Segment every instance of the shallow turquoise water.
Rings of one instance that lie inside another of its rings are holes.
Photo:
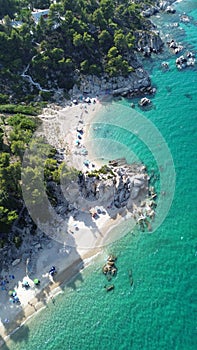
[[[174,64],[175,58],[166,51],[160,56],[146,64],[151,73],[152,80],[157,89],[157,94],[152,98],[154,109],[142,112],[136,105],[135,112],[130,108],[130,101],[122,100],[105,107],[105,112],[98,117],[95,133],[95,138],[105,137],[103,148],[98,147],[98,155],[108,159],[112,154],[134,160],[139,159],[146,164],[150,173],[153,169],[158,176],[156,184],[158,191],[163,186],[168,186],[165,190],[166,202],[172,193],[174,188],[173,163],[176,173],[174,198],[164,222],[152,233],[136,231],[132,234],[128,229],[128,234],[119,241],[105,248],[103,254],[97,257],[94,262],[77,277],[70,286],[65,287],[65,292],[57,298],[55,304],[50,303],[46,309],[24,326],[22,330],[15,334],[6,349],[25,350],[53,350],[130,349],[137,350],[142,349],[149,350],[160,349],[193,350],[197,348],[196,304],[197,300],[196,287],[197,283],[196,274],[197,245],[196,236],[196,213],[197,191],[196,177],[197,171],[196,153],[197,141],[197,67],[178,72]],[[173,35],[191,49],[197,52],[196,28],[197,14],[197,1],[182,1],[176,5],[177,9],[194,17],[190,24],[181,24],[181,28],[174,30]],[[118,256],[118,275],[114,278],[115,290],[107,294],[103,287],[107,281],[100,271],[107,254],[112,252]],[[136,119],[139,112],[139,118],[143,116],[155,126],[154,131],[145,124],[140,128]],[[167,143],[172,156],[173,164],[165,159],[165,152],[160,152]],[[170,69],[167,73],[161,71],[160,64],[163,59],[169,61]],[[165,25],[161,25],[164,33],[170,29],[166,26],[177,18],[165,16]],[[134,285],[130,287],[128,275],[129,268],[133,271]],[[158,145],[155,141],[155,129],[159,130],[165,140],[158,138]],[[164,18],[157,18],[158,26]],[[161,178],[165,178],[162,186],[160,182]],[[155,160],[161,153],[161,159]],[[116,126],[111,125],[112,121]]]

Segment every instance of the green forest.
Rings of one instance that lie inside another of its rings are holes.
[[[12,223],[18,216],[18,214],[23,205],[22,196],[20,185],[21,173],[21,163],[24,152],[37,126],[38,121],[36,119],[25,114],[17,113],[17,110],[16,113],[3,115],[0,115],[0,234],[1,232],[0,241],[0,246],[2,246],[7,237],[2,235],[8,233]],[[24,106],[22,111],[26,114],[26,111]],[[27,110],[27,113],[31,111]]]
[[[20,75],[28,65],[28,74],[45,89],[50,91],[41,92],[42,99],[50,99],[55,89],[60,88],[67,92],[77,81],[77,73],[99,75],[106,73],[110,76],[127,76],[133,69],[130,60],[130,56],[135,49],[135,35],[138,31],[150,29],[150,24],[148,20],[141,16],[141,11],[150,1],[110,0],[61,0],[57,1],[43,0],[30,1],[26,0],[0,0],[0,87],[3,92],[0,98],[0,103],[23,101],[27,103],[33,99],[39,92],[36,87],[32,88],[29,82]],[[35,9],[49,9],[46,19],[42,15],[36,23],[31,12]]]
[[[12,224],[17,218],[24,204],[21,189],[21,166],[24,153],[40,121],[37,117],[43,104],[35,102],[38,95],[42,102],[50,100],[57,89],[61,88],[67,98],[69,89],[76,83],[78,74],[90,74],[100,76],[105,73],[110,77],[117,76],[126,76],[134,70],[130,58],[135,50],[135,34],[140,31],[148,31],[151,27],[150,21],[141,16],[141,10],[154,1],[107,0],[58,0],[54,1],[46,0],[0,0],[0,138],[0,247],[4,246]],[[58,165],[54,157],[56,151],[49,146],[48,149],[41,147],[42,151],[48,154],[45,163],[45,182],[51,179],[58,183],[62,171],[70,175],[70,171],[63,165]],[[32,183],[40,175],[39,160],[32,158],[31,170],[28,175]],[[33,9],[49,9],[44,19],[41,15],[37,22],[32,15]],[[34,81],[40,84],[42,89],[33,86],[22,75],[26,70]],[[39,189],[32,194],[32,200],[39,200]],[[19,245],[21,237],[14,237],[15,243]],[[55,204],[55,198],[51,198],[52,203]]]
[[[23,184],[23,191],[30,193],[29,200],[33,203],[41,203],[42,199],[40,181],[44,184],[48,197],[54,207],[57,203],[57,199],[48,186],[50,180],[60,185],[60,177],[70,178],[78,174],[74,168],[68,168],[64,162],[60,162],[55,159],[56,149],[49,145],[43,137],[32,137],[36,129],[40,124],[40,120],[36,116],[40,111],[40,107],[22,107],[23,114],[19,113],[14,109],[14,105],[8,105],[13,107],[12,114],[8,113],[0,115],[0,248],[3,247],[9,237],[9,232],[13,222],[17,219],[20,212],[24,207],[23,195],[21,187],[21,178],[24,179]],[[28,146],[28,158],[22,172],[22,165],[24,158],[24,153]],[[18,246],[21,241],[21,237],[16,236],[12,237]],[[34,116],[27,115],[31,112]]]

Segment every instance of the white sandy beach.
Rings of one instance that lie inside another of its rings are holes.
[[[66,223],[67,231],[65,241],[61,243],[54,241],[45,247],[40,247],[37,253],[36,276],[41,282],[39,287],[35,286],[33,281],[27,274],[25,262],[21,261],[17,266],[11,266],[9,271],[2,274],[4,279],[6,274],[9,282],[5,285],[7,290],[0,290],[0,336],[4,339],[15,329],[21,325],[28,318],[33,314],[46,305],[47,301],[51,298],[54,292],[61,291],[61,284],[69,280],[72,276],[77,274],[84,266],[84,259],[89,258],[101,251],[103,245],[117,239],[117,234],[113,237],[110,236],[110,230],[122,222],[123,226],[127,219],[132,220],[132,214],[125,210],[119,211],[115,209],[113,213],[109,214],[105,209],[111,201],[110,195],[95,203],[90,203],[79,197],[75,191],[74,187],[67,189],[66,194],[71,202],[79,209],[78,215],[74,219],[71,215]],[[43,122],[43,126],[49,142],[58,149],[63,149],[64,158],[67,164],[83,171],[88,170],[83,161],[93,159],[92,150],[86,149],[87,152],[80,152],[85,149],[84,142],[88,135],[88,125],[99,111],[101,107],[101,103],[97,101],[93,103],[82,103],[64,108],[54,107],[46,108],[40,117]],[[10,302],[8,292],[10,290],[15,290],[20,300],[19,306]],[[95,221],[92,217],[92,213],[97,206],[103,213]],[[54,265],[58,272],[53,279],[48,273],[49,268]],[[22,286],[22,281],[28,281],[30,286],[29,290],[25,290]],[[79,129],[82,131],[80,140],[77,135]],[[91,160],[88,168],[92,168]],[[10,278],[9,275],[14,275],[14,279]],[[99,167],[99,164],[94,164],[94,167]]]
[[[60,291],[59,286],[76,274],[84,267],[84,259],[92,256],[99,252],[104,242],[105,236],[105,232],[109,232],[111,225],[117,225],[122,218],[120,215],[113,221],[107,213],[98,219],[96,223],[92,222],[94,228],[89,221],[91,214],[86,206],[83,214],[84,218],[79,217],[78,220],[71,217],[68,223],[68,232],[71,238],[64,245],[57,242],[50,243],[50,247],[42,247],[37,254],[37,271],[36,276],[41,282],[39,287],[35,286],[33,280],[27,275],[25,262],[21,262],[16,266],[11,266],[9,272],[3,272],[1,276],[9,281],[6,285],[6,290],[0,290],[0,336],[4,339],[15,329],[19,327],[28,318],[34,313],[46,305],[47,300],[50,299],[54,292]],[[84,149],[83,140],[87,137],[88,129],[88,125],[101,108],[100,102],[96,100],[96,103],[86,103],[70,106],[64,108],[54,107],[46,108],[40,117],[43,122],[43,126],[48,139],[48,142],[58,149],[64,149],[64,156],[66,161],[69,166],[73,166],[78,169],[86,170],[86,166],[82,163],[88,159],[90,149],[84,154],[80,151]],[[20,301],[19,305],[12,303],[8,294],[8,290],[15,290]],[[49,269],[54,264],[58,272],[53,281],[48,273]],[[76,143],[77,137],[77,129],[83,130],[80,143]],[[25,290],[22,286],[22,281],[28,281],[30,286],[29,290]],[[69,247],[68,242],[72,242]],[[14,279],[10,277],[14,275]]]

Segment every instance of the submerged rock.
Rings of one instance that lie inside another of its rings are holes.
[[[166,13],[171,13],[172,14],[176,13],[175,7],[174,9],[172,6],[167,6],[165,10]]]
[[[151,103],[150,99],[149,99],[145,97],[143,98],[138,102],[139,106],[144,107],[150,105]]]
[[[114,285],[112,284],[113,285],[105,286],[105,288],[107,292],[113,290],[114,289]]]
[[[183,55],[176,59],[176,65],[179,70],[183,69],[189,66],[194,66],[195,64],[195,55],[191,52],[186,53],[188,54]]]
[[[110,255],[107,260],[107,263],[103,266],[102,270],[105,275],[110,275],[114,276],[115,275],[117,271],[117,267],[115,266],[115,262],[117,258],[115,257],[116,256]]]
[[[169,69],[169,65],[168,62],[162,62],[161,67],[162,69],[167,70]]]
[[[183,14],[182,16],[181,14],[180,21],[184,23],[189,23],[190,21],[189,17],[185,14]]]
[[[182,45],[177,43],[173,38],[172,40],[168,41],[167,42],[168,45],[171,50],[176,54],[183,50],[183,46]]]

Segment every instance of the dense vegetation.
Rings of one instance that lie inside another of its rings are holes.
[[[21,162],[24,151],[37,125],[37,121],[33,118],[17,113],[11,116],[7,115],[1,115],[0,120],[0,232],[3,233],[8,231],[12,223],[17,217],[22,204],[21,198],[22,199],[20,186],[21,170]]]
[[[149,28],[149,22],[141,16],[141,10],[144,4],[151,1],[109,0],[60,0],[55,2],[48,0],[0,0],[0,19],[2,19],[0,26],[0,86],[4,94],[0,96],[0,103],[7,103],[14,100],[31,101],[34,95],[38,93],[37,87],[33,89],[28,81],[20,76],[29,63],[29,67],[27,73],[44,88],[50,90],[62,88],[65,92],[70,89],[77,80],[78,73],[99,75],[105,72],[110,76],[120,75],[127,76],[133,69],[130,58],[135,46],[135,32]],[[36,24],[31,14],[33,8],[45,9],[49,8],[48,19],[41,17]],[[52,93],[44,91],[40,94],[43,99],[49,99]],[[19,22],[20,26],[13,23],[12,19]]]
[[[56,206],[58,202],[58,198],[51,188],[50,184],[60,184],[60,177],[63,182],[78,175],[76,169],[67,167],[65,163],[60,162],[56,156],[57,150],[49,145],[43,137],[38,137],[34,138],[33,135],[40,122],[37,117],[28,115],[31,111],[34,115],[39,112],[38,107],[17,105],[15,110],[12,105],[8,105],[8,111],[12,110],[12,115],[10,112],[0,115],[0,249],[10,236],[8,234],[13,223],[23,209],[25,205],[42,203],[43,197],[43,188],[47,195],[52,205]],[[22,238],[17,235],[13,235],[13,240],[17,246],[22,242]],[[28,157],[24,157],[24,153],[27,148],[28,145]],[[21,187],[21,181],[23,181],[23,194]],[[24,202],[24,190],[27,195]],[[17,113],[19,110],[26,114]]]

